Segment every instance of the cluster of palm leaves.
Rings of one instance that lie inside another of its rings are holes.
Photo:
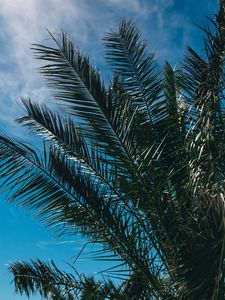
[[[225,210],[224,190],[225,168],[225,127],[224,92],[225,88],[224,65],[225,43],[225,1],[221,0],[218,13],[202,29],[205,35],[202,56],[189,47],[181,67],[175,70],[166,62],[162,72],[153,55],[148,52],[146,44],[142,42],[140,33],[131,21],[122,21],[117,31],[106,33],[104,40],[107,59],[114,73],[113,78],[109,84],[105,85],[98,71],[64,33],[51,36],[56,46],[32,45],[36,58],[44,62],[40,70],[46,79],[55,98],[60,104],[65,113],[59,113],[28,99],[22,99],[26,112],[18,121],[43,138],[43,151],[38,152],[24,144],[18,143],[5,136],[0,136],[0,173],[2,185],[9,193],[8,199],[36,211],[38,216],[61,236],[81,234],[91,243],[101,244],[103,250],[97,253],[100,257],[114,260],[121,279],[116,281],[104,277],[102,281],[77,274],[76,270],[71,274],[62,271],[52,262],[35,261],[14,263],[9,268],[13,272],[16,291],[29,296],[36,293],[54,300],[93,299],[203,299],[224,299],[224,286],[225,270],[224,266]]]

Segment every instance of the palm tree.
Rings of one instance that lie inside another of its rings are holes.
[[[225,208],[224,191],[225,155],[224,64],[225,42],[225,1],[221,0],[218,12],[202,30],[205,35],[202,56],[189,47],[180,68],[175,70],[166,62],[162,72],[153,54],[149,54],[138,30],[131,21],[121,21],[118,30],[107,33],[104,39],[106,58],[114,72],[113,80],[106,86],[98,71],[91,64],[88,57],[82,55],[66,34],[50,35],[56,46],[34,44],[35,57],[45,62],[40,71],[46,78],[56,100],[61,103],[66,114],[59,113],[28,99],[23,99],[26,115],[17,120],[44,139],[43,151],[36,152],[33,148],[4,136],[0,136],[0,173],[2,185],[9,193],[9,200],[36,211],[38,216],[61,236],[81,234],[91,243],[101,243],[103,250],[95,254],[104,259],[113,259],[116,264],[117,275],[124,278],[118,282],[106,278],[100,281],[77,274],[76,270],[71,274],[59,270],[53,262],[45,263],[40,261],[20,262],[11,265],[16,291],[29,295],[37,293],[55,300],[90,299],[224,299],[224,286],[225,270],[224,266]]]

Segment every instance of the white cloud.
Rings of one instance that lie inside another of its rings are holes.
[[[172,25],[167,24],[168,18],[165,14],[165,10],[173,4],[173,0],[110,0],[106,1],[100,0],[63,0],[0,0],[0,23],[1,27],[0,36],[0,95],[1,111],[5,113],[0,115],[0,128],[10,127],[8,132],[19,134],[20,130],[11,127],[13,123],[13,119],[22,113],[17,103],[21,97],[26,96],[42,102],[49,102],[50,97],[37,70],[37,63],[33,58],[30,48],[31,43],[45,43],[47,35],[46,28],[53,32],[57,32],[62,29],[70,34],[78,45],[94,58],[94,61],[101,67],[103,64],[103,53],[101,43],[101,39],[107,28],[116,26],[121,17],[133,18],[141,28],[146,39],[154,42],[153,50],[157,50],[161,47],[160,51],[163,56],[169,53],[171,49],[165,47],[166,43],[169,42],[170,34],[169,30],[181,26],[181,20],[174,12]],[[2,126],[3,122],[7,126]],[[175,22],[177,17],[178,22]]]
[[[120,10],[123,9],[130,12],[136,13],[140,15],[142,15],[146,13],[147,11],[147,7],[146,2],[145,2],[138,0],[108,0],[106,3],[108,6],[115,7]]]
[[[69,0],[65,0],[62,6],[62,1],[58,0],[14,0],[10,1],[6,0],[0,0],[0,13],[1,31],[0,38],[1,42],[0,53],[0,88],[1,92],[0,97],[1,107],[1,123],[7,124],[2,128],[11,126],[15,117],[18,116],[18,106],[17,102],[21,96],[28,96],[41,101],[48,101],[49,95],[44,87],[36,70],[37,64],[33,58],[30,48],[31,43],[42,42],[47,35],[45,28],[49,28],[51,30],[58,31],[62,28],[70,28],[77,24],[72,30],[75,33],[79,43],[86,43],[86,37],[85,30],[88,31],[86,27],[80,24],[82,19],[83,25],[88,14],[84,6],[79,5],[78,1]]]

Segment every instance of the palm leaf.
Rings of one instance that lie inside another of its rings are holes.
[[[155,59],[153,54],[147,54],[146,48],[146,44],[140,40],[140,33],[134,24],[130,21],[122,20],[119,27],[118,31],[112,31],[106,34],[104,41],[106,49],[106,58],[109,62],[115,72],[125,77],[125,88],[138,107],[139,111],[145,115],[145,121],[152,125],[154,118],[152,114],[151,108],[155,101],[157,101],[160,90],[160,78],[156,66]]]
[[[40,294],[40,296],[47,299],[58,300],[73,300],[77,299],[76,294],[76,290],[80,291],[81,285],[75,277],[71,274],[64,272],[57,268],[53,261],[49,263],[45,263],[39,260],[36,260],[29,263],[21,262],[14,263],[9,266],[9,271],[13,273],[14,279],[15,290],[17,293],[24,294],[28,297],[35,294]]]

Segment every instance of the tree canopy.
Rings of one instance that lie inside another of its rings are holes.
[[[181,299],[224,300],[224,274],[225,203],[224,196],[225,162],[224,55],[225,51],[225,0],[220,0],[218,14],[208,19],[208,24],[200,29],[204,32],[203,49],[201,54],[189,47],[182,63],[175,69],[166,61],[162,71],[153,53],[149,53],[146,43],[142,41],[140,32],[132,21],[122,20],[117,30],[108,32],[104,38],[106,60],[114,71],[110,84],[104,83],[99,72],[73,43],[66,33],[50,34],[54,45],[33,44],[34,57],[42,62],[40,69],[63,113],[52,110],[29,99],[22,99],[26,114],[16,121],[43,138],[43,150],[35,152],[34,148],[1,135],[0,140],[0,167],[1,189],[8,191],[8,200],[34,210],[40,219],[55,230],[59,236],[82,234],[91,243],[101,244],[103,250],[96,252],[99,258],[111,260],[117,263],[115,275],[121,279],[117,282],[106,277],[101,280],[77,274],[75,269],[71,274],[62,271],[52,262],[45,263],[39,260],[12,263],[9,269],[13,273],[16,292],[29,296],[38,293],[53,300],[94,299]]]

